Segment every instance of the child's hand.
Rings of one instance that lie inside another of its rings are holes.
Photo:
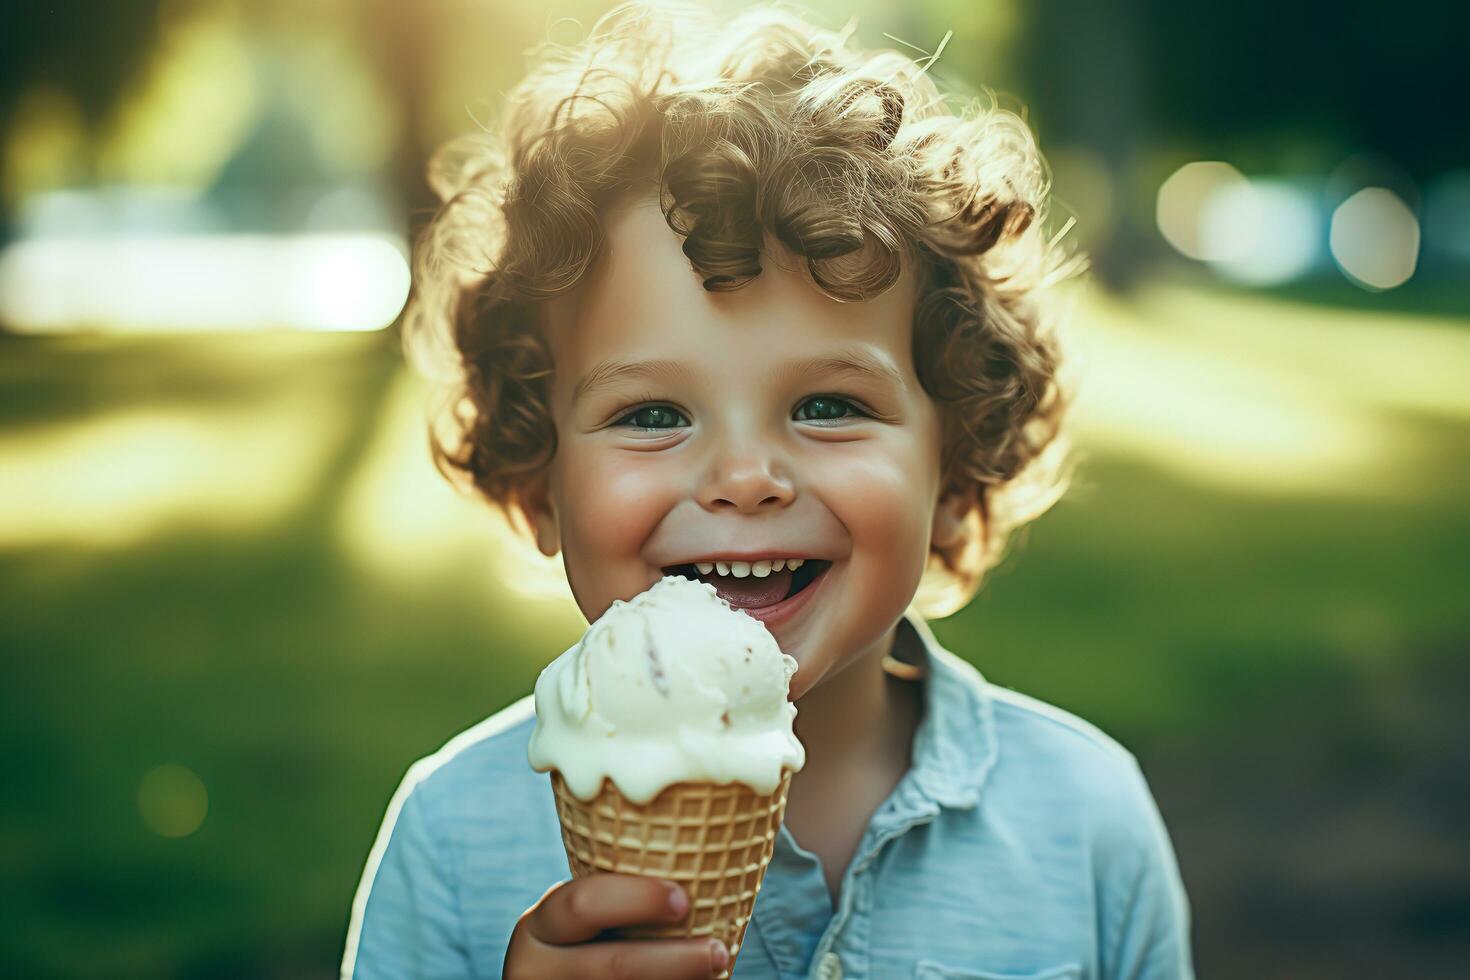
[[[586,977],[661,980],[705,980],[725,970],[729,956],[723,944],[712,938],[645,940],[610,939],[601,935],[603,931],[620,927],[677,921],[688,912],[688,898],[682,888],[668,881],[631,875],[607,873],[557,884],[520,917],[510,940],[502,972],[506,980],[557,980]]]

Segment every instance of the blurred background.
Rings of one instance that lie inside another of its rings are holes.
[[[0,8],[0,742],[7,773],[0,804],[0,974],[18,977],[332,977],[355,885],[388,799],[409,763],[520,695],[584,626],[556,569],[436,476],[425,448],[425,386],[403,366],[395,323],[408,289],[406,242],[433,210],[422,165],[438,141],[492,119],[540,38],[574,42],[607,5],[577,0],[315,0],[65,0]],[[808,5],[832,29],[856,15],[862,44],[907,49],[953,92],[990,86],[1035,126],[1056,180],[1054,224],[1093,255],[1095,275],[1073,295],[1066,337],[1085,374],[1077,421],[1084,462],[1073,492],[1029,529],[971,606],[933,625],[940,640],[999,682],[1092,719],[1139,755],[1173,835],[1193,907],[1201,977],[1459,976],[1470,948],[1470,495],[1470,128],[1464,121],[1463,14],[1452,4],[1240,0],[1227,6],[1148,0],[877,0]]]

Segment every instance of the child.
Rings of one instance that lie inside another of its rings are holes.
[[[574,598],[589,621],[670,573],[702,577],[763,622],[800,667],[790,686],[806,755],[735,970],[737,978],[1189,978],[1188,907],[1166,831],[1133,756],[1084,720],[988,682],[937,643],[914,604],[947,614],[969,598],[1028,512],[1018,500],[1058,494],[1064,408],[1058,351],[1043,314],[1040,289],[1069,268],[1042,232],[1045,179],[1028,129],[1008,111],[950,113],[923,67],[894,52],[866,54],[786,13],[767,9],[718,23],[697,11],[631,4],[609,13],[580,48],[549,53],[515,92],[504,143],[471,143],[436,158],[435,187],[447,201],[419,246],[409,338],[456,358],[460,383],[436,440],[441,466],[520,518],[545,555],[561,554]],[[671,883],[614,874],[570,882],[549,782],[526,762],[533,706],[528,696],[414,765],[394,799],[356,895],[343,977],[710,977],[728,958],[719,942],[620,940],[617,927],[680,918],[689,899]]]

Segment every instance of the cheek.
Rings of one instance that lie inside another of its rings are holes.
[[[639,551],[669,507],[668,499],[674,482],[645,454],[617,452],[587,448],[568,451],[562,467],[563,537],[568,563],[605,562],[638,557]]]
[[[901,443],[895,446],[875,447],[878,451],[847,455],[825,467],[826,502],[853,537],[854,557],[878,558],[891,563],[895,572],[915,562],[921,567],[928,543],[935,480],[928,470],[937,468],[937,459],[932,460],[911,444]]]
[[[894,586],[904,582],[921,568],[927,547],[931,517],[925,498],[929,482],[915,477],[914,473],[890,464],[869,464],[854,474],[834,511],[853,537],[854,564],[860,563],[869,568],[879,567]]]

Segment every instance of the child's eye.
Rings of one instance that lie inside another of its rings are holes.
[[[681,427],[689,424],[682,414],[671,407],[662,405],[652,405],[638,408],[619,419],[615,425],[622,426],[629,425],[636,428],[647,429],[659,429]]]
[[[836,420],[850,415],[860,415],[865,414],[847,399],[831,396],[813,396],[798,406],[794,418],[799,421]]]

